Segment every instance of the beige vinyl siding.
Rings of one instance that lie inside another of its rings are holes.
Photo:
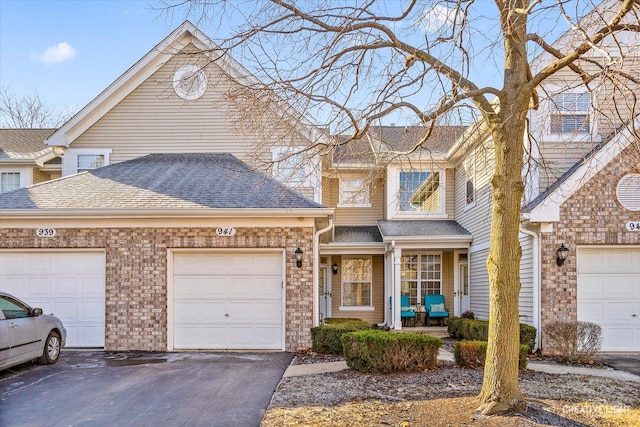
[[[520,322],[533,325],[534,320],[533,285],[534,287],[533,266],[534,261],[533,244],[533,237],[521,233],[519,238],[522,251],[522,255],[520,267],[520,276],[521,286],[519,300],[520,318]]]
[[[442,293],[445,297],[445,307],[452,317],[453,316],[454,310],[454,256],[453,252],[442,252],[442,280],[441,284],[442,288]]]
[[[446,188],[445,189],[445,212],[448,216],[450,220],[455,218],[455,197],[456,177],[455,170],[450,168],[445,171]]]
[[[492,140],[487,140],[476,147],[473,151],[475,158],[475,205],[466,205],[466,176],[464,166],[464,158],[459,164],[455,171],[455,217],[458,223],[473,235],[472,245],[476,245],[490,241],[491,216],[492,198],[491,179],[493,175],[495,165]]]
[[[173,76],[176,70],[187,63],[198,63],[198,57],[178,54],[154,73],[73,142],[71,148],[111,149],[110,162],[117,163],[153,153],[230,153],[251,164],[258,166],[273,159],[269,148],[278,146],[295,147],[308,145],[309,141],[287,121],[281,119],[269,108],[246,92],[238,92],[241,87],[236,83],[214,63],[206,67],[207,89],[201,98],[188,101],[177,96],[173,90]],[[297,188],[300,192],[309,193],[305,188]]]
[[[489,289],[489,280],[486,265],[486,260],[488,256],[489,249],[474,252],[469,254],[470,284],[470,310],[474,313],[476,318],[486,320],[489,318],[489,302],[490,298]]]
[[[323,180],[323,195],[322,204],[327,207],[331,208],[335,208],[335,226],[359,226],[376,225],[378,220],[383,218],[384,202],[384,179],[379,179],[370,185],[370,199],[371,207],[338,207],[340,190],[339,185],[339,178],[329,178],[325,177]],[[349,175],[349,177],[355,177],[355,175]]]
[[[332,285],[332,317],[337,318],[357,318],[372,323],[382,323],[384,319],[385,304],[384,303],[384,283],[383,256],[376,255],[372,257],[372,295],[374,311],[352,310],[340,310],[342,296],[341,281],[341,274],[331,275]],[[332,259],[332,263],[335,262],[341,266],[341,258],[335,255]]]
[[[37,168],[32,168],[33,174],[33,184],[37,184],[39,183],[48,181],[52,179],[50,175],[50,174],[41,171]]]

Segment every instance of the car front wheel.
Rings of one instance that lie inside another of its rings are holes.
[[[51,331],[48,336],[45,342],[43,354],[38,361],[43,364],[51,364],[56,363],[60,356],[61,344],[60,335],[55,331]]]

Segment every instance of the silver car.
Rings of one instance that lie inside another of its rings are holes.
[[[44,315],[41,308],[33,308],[9,294],[0,291],[0,370],[36,359],[43,364],[51,364],[58,361],[62,347],[65,345],[66,331],[60,319],[52,315]]]

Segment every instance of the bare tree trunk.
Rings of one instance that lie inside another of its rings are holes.
[[[490,249],[487,264],[490,287],[490,302],[488,342],[482,389],[480,395],[480,411],[487,415],[512,411],[523,412],[526,408],[526,403],[521,393],[518,380],[519,324],[520,263],[522,252],[519,241],[520,212],[524,187],[522,173],[524,158],[524,139],[527,113],[532,92],[529,82],[530,74],[527,61],[526,40],[526,16],[510,12],[502,14],[502,25],[505,36],[505,85],[500,97],[500,111],[488,119],[494,143],[495,159],[495,173],[492,179],[492,215]],[[527,6],[525,1],[520,7]]]

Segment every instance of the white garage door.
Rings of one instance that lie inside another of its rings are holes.
[[[66,347],[104,347],[105,339],[105,257],[104,252],[54,251],[0,251],[0,289],[16,296],[34,307],[41,307],[45,313],[53,313],[61,319],[67,331]]]
[[[173,349],[283,349],[283,317],[283,262],[282,253],[175,253],[173,260]]]
[[[578,320],[598,323],[602,328],[602,351],[640,351],[640,248],[578,248],[578,290],[577,294],[578,308]]]

